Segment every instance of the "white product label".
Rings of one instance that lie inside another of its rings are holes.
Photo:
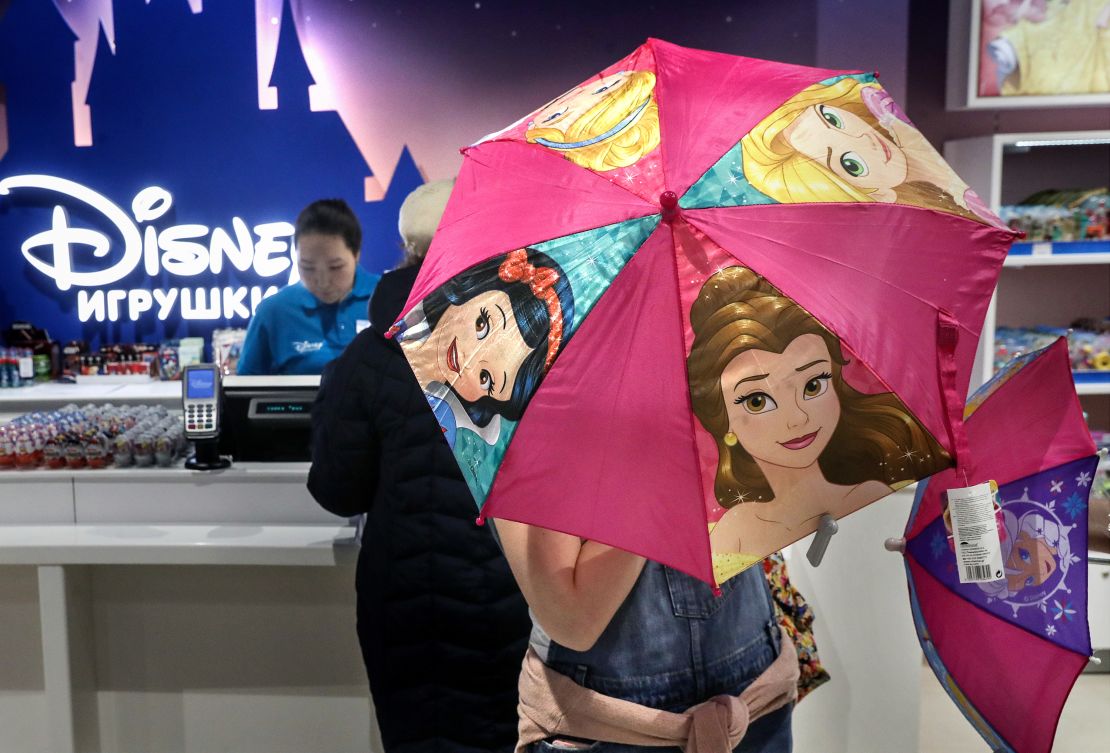
[[[986,482],[971,487],[949,489],[947,494],[957,560],[960,583],[990,582],[1002,579],[1004,575],[1000,536],[997,525],[994,501],[995,482]]]
[[[21,356],[19,359],[19,374],[22,379],[30,379],[34,377],[33,359],[29,356]]]

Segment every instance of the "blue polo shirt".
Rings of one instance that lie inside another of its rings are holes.
[[[369,301],[380,276],[369,273],[360,266],[356,268],[353,290],[341,301],[335,304],[323,304],[299,281],[260,302],[250,322],[236,372],[241,375],[292,374],[320,374],[325,364],[338,356],[355,336],[360,322],[366,322]]]

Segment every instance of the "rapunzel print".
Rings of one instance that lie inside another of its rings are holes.
[[[863,202],[902,203],[946,212],[996,226],[1001,222],[947,164],[880,85],[850,76],[809,86],[774,111],[741,139],[744,174],[754,187],[780,203],[829,202]]]

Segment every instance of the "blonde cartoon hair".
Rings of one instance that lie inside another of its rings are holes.
[[[558,151],[571,161],[585,168],[602,172],[629,166],[656,148],[660,141],[658,108],[654,91],[656,75],[648,70],[627,72],[628,82],[600,101],[584,113],[563,132],[557,128],[539,127],[530,123],[525,135],[530,143],[539,143]]]
[[[812,84],[772,112],[742,138],[743,168],[746,178],[761,192],[782,203],[835,202],[858,202],[871,201],[870,195],[843,180],[819,162],[801,153],[789,143],[783,133],[808,108],[823,104],[846,110],[860,117],[878,131],[880,124],[862,101],[861,89],[867,85],[878,88],[878,84],[865,84],[849,76],[831,84]]]
[[[784,132],[806,110],[817,105],[829,105],[849,112],[859,117],[875,130],[893,136],[878,120],[863,101],[862,92],[868,88],[881,89],[878,84],[847,77],[830,84],[814,84],[801,91],[766,117],[741,139],[744,175],[755,188],[780,203],[849,202],[874,202],[873,192],[848,183],[822,163],[800,152],[788,142]],[[899,203],[939,210],[983,223],[983,219],[960,206],[948,192],[930,182],[918,180],[905,182],[894,189]]]
[[[846,362],[838,338],[821,325],[815,318],[751,270],[743,267],[729,267],[708,278],[691,309],[691,325],[695,339],[686,364],[694,413],[717,445],[719,458],[714,487],[715,496],[722,507],[732,507],[740,498],[766,502],[774,499],[774,493],[753,457],[743,447],[743,439],[730,446],[724,441],[730,427],[720,375],[737,355],[752,349],[781,353],[800,335],[815,334],[823,338],[831,357],[832,385],[841,404],[841,418],[818,462],[825,478],[833,484],[851,485],[878,479],[889,486],[933,474],[951,464],[949,455],[918,423],[893,393],[866,395],[843,381],[842,370]]]

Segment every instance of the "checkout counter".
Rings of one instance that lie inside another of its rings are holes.
[[[354,526],[320,508],[306,491],[311,404],[318,385],[317,377],[228,377],[226,381],[221,452],[235,458],[230,468],[212,472],[186,470],[182,459],[170,467],[0,470],[0,626],[6,641],[0,687],[0,749],[25,752],[128,751],[353,751],[378,750],[363,666],[355,633],[354,568],[357,552]],[[0,422],[28,412],[92,403],[161,405],[180,414],[182,402],[179,381],[120,385],[48,384],[0,391]]]
[[[306,462],[310,460],[311,409],[319,384],[319,376],[230,376],[223,379],[223,427],[219,447],[221,455],[230,456],[234,462]]]

